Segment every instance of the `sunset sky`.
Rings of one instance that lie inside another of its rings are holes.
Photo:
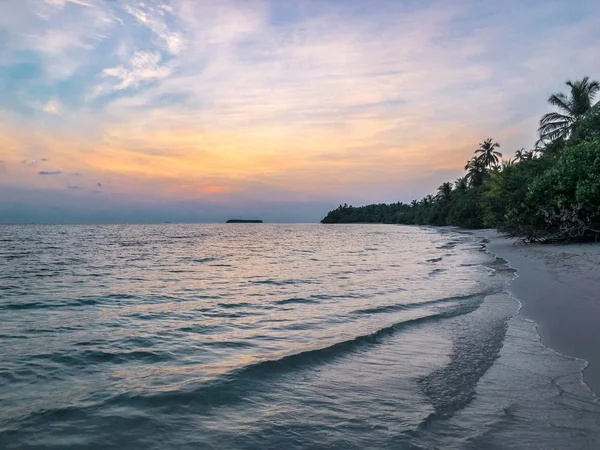
[[[600,75],[600,3],[596,0],[437,0],[170,0],[4,0],[0,2],[0,221],[75,222],[219,221],[235,216],[257,216],[269,221],[317,221],[338,204],[407,201],[434,191],[443,181],[456,179],[479,142],[489,136],[499,141],[506,156],[534,144],[538,118],[550,109],[545,102],[550,92],[563,91],[565,80]]]

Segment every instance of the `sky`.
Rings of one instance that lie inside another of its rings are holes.
[[[480,142],[489,136],[500,142],[505,156],[534,145],[539,117],[549,111],[548,94],[565,90],[564,81],[584,77],[600,78],[600,2],[594,0],[113,0],[1,0],[0,5],[0,222],[103,222],[222,221],[235,216],[281,222],[316,222],[337,205],[406,201],[431,193],[444,181],[456,179]]]

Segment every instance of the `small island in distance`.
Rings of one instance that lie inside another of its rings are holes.
[[[229,219],[231,220],[227,220],[226,223],[263,223],[263,221],[262,220],[246,219]]]

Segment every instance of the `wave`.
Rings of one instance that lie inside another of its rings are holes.
[[[454,248],[457,244],[461,243],[461,241],[450,241],[440,246],[436,247],[438,249],[450,249]]]
[[[65,415],[76,417],[82,417],[107,407],[136,407],[142,409],[160,408],[162,414],[173,410],[180,411],[182,407],[188,411],[202,415],[207,413],[211,408],[240,402],[247,399],[248,394],[271,389],[274,378],[285,374],[329,363],[357,351],[377,345],[387,338],[409,327],[467,314],[477,309],[485,296],[480,294],[461,298],[472,298],[473,301],[463,303],[452,309],[443,311],[429,316],[402,321],[353,338],[279,357],[255,362],[208,381],[200,382],[196,381],[174,386],[169,390],[164,390],[154,393],[135,391],[124,392],[93,403],[86,402],[78,406],[71,406],[52,408],[31,412],[25,420],[30,421],[43,417],[46,421],[56,417],[64,419]],[[138,359],[162,360],[171,359],[171,355],[164,352],[137,351],[117,353],[97,351],[85,351],[72,354],[54,354],[37,356],[60,363],[77,366],[93,363],[120,363]],[[220,341],[219,345],[228,345]]]
[[[435,410],[421,422],[420,428],[426,428],[435,421],[439,419],[447,419],[471,403],[476,398],[476,387],[482,377],[492,366],[500,354],[508,327],[508,321],[518,310],[509,295],[501,291],[500,295],[504,298],[505,305],[494,311],[490,309],[490,304],[499,305],[497,298],[488,304],[486,309],[478,311],[478,317],[468,322],[461,319],[453,325],[452,329],[454,334],[453,347],[449,363],[443,367],[425,376],[420,377],[417,382]]]
[[[507,317],[489,329],[486,335],[482,334],[475,339],[471,339],[467,342],[459,342],[455,344],[450,363],[446,366],[418,380],[419,385],[434,407],[434,412],[424,419],[420,427],[427,427],[434,419],[445,419],[467,406],[476,397],[476,387],[479,380],[493,364],[498,357],[503,343],[507,327]]]
[[[454,308],[445,310],[425,317],[402,321],[353,338],[279,357],[255,362],[225,374],[215,379],[203,382],[199,387],[197,381],[178,386],[177,390],[169,390],[151,394],[130,392],[121,394],[108,400],[109,404],[143,407],[179,408],[183,406],[201,413],[208,407],[215,407],[240,401],[246,397],[248,393],[270,388],[273,378],[287,373],[329,363],[348,354],[380,343],[384,339],[408,327],[467,314],[477,309],[485,297],[481,295],[472,295],[473,301],[461,304]]]
[[[483,301],[484,297],[494,292],[492,291],[488,291],[461,296],[457,296],[431,300],[422,302],[407,303],[387,305],[379,307],[363,309],[359,309],[352,312],[352,314],[377,314],[394,312],[439,304],[451,303],[459,301],[464,301],[473,300],[479,302]]]

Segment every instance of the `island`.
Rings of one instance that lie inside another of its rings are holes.
[[[263,221],[262,220],[244,219],[229,219],[231,220],[227,220],[226,223],[263,223]]]

